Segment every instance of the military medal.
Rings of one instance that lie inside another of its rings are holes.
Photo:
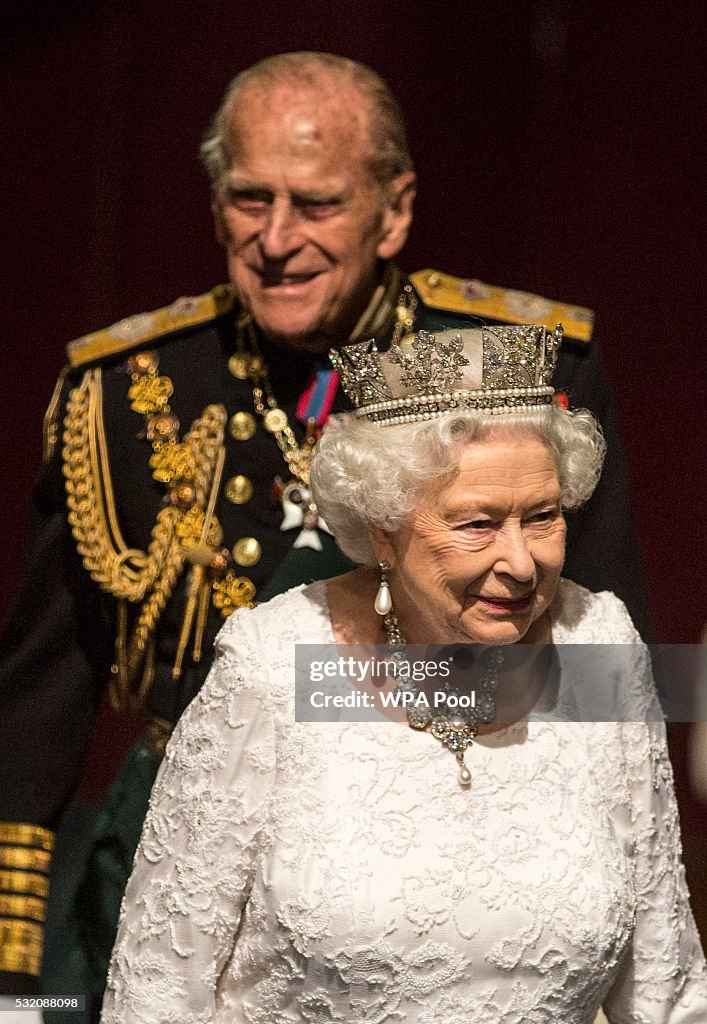
[[[275,498],[280,500],[283,511],[283,519],[279,530],[285,532],[298,528],[302,529],[293,542],[293,548],[309,547],[318,551],[324,550],[317,530],[321,530],[331,533],[325,522],[320,516],[310,490],[298,481],[292,480],[285,484],[280,478],[276,478],[273,494]]]

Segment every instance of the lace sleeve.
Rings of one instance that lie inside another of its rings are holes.
[[[634,880],[636,900],[636,922],[632,941],[626,953],[617,978],[604,1003],[604,1010],[611,1024],[701,1024],[707,1020],[707,977],[703,952],[691,910],[682,862],[678,816],[663,720],[654,720],[646,724],[631,722],[624,724],[625,760],[631,794],[631,822],[633,837]],[[653,701],[657,704],[647,654],[644,647],[643,670],[646,692],[651,691]]]
[[[250,886],[275,765],[274,718],[261,699],[262,688],[253,684],[258,671],[245,671],[247,658],[235,654],[234,645],[221,644],[206,684],[184,714],[169,745],[154,788],[133,871],[123,901],[120,924],[109,973],[102,1024],[206,1024],[214,1019],[217,981],[229,957]]]

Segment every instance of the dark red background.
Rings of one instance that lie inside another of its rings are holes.
[[[65,3],[13,3],[13,16],[2,27],[4,145],[0,157],[5,216],[2,292],[3,483],[0,601],[4,610],[19,579],[24,518],[30,487],[40,463],[40,424],[68,339],[117,319],[206,289],[224,278],[223,259],[212,238],[207,185],[195,155],[201,137],[231,75],[268,53],[303,48],[336,51],[368,62],[388,79],[404,105],[421,182],[415,226],[401,263],[407,269],[431,266],[593,307],[623,431],[638,534],[660,642],[696,642],[707,617],[704,598],[703,327],[697,216],[705,186],[696,166],[702,62],[697,58],[701,5],[686,3],[587,3],[582,0],[385,2],[296,0],[263,4],[233,0]],[[703,832],[700,805],[682,795],[687,837]]]

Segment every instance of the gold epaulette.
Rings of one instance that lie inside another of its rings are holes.
[[[48,879],[54,836],[50,830],[28,823],[0,822],[0,971],[18,972],[37,976],[40,972],[49,880]]]
[[[466,314],[503,323],[532,324],[551,327],[558,323],[562,323],[566,337],[588,343],[592,337],[594,314],[590,309],[540,297],[529,293],[486,284],[476,279],[462,279],[431,269],[426,269],[411,274],[409,278],[423,303],[431,309]]]
[[[230,311],[236,303],[234,291],[230,285],[220,285],[210,291],[195,297],[182,297],[170,305],[157,310],[128,317],[109,327],[86,335],[67,344],[67,356],[71,367],[77,367],[140,347],[180,330],[201,324]]]

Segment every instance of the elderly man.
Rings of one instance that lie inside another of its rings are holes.
[[[606,388],[587,310],[427,270],[405,279],[392,262],[407,239],[416,182],[398,106],[380,77],[353,61],[322,54],[288,54],[262,61],[232,83],[202,150],[213,183],[212,204],[218,238],[226,253],[230,284],[81,338],[68,347],[69,367],[48,412],[45,471],[36,490],[26,581],[4,639],[1,690],[0,897],[0,980],[6,992],[32,991],[40,967],[43,924],[54,827],[74,785],[91,734],[95,708],[107,683],[116,709],[138,711],[145,719],[145,735],[128,756],[99,819],[72,935],[74,977],[97,996],[101,994],[124,880],[129,872],[152,782],[171,728],[208,673],[212,643],[225,614],[297,583],[342,572],[342,562],[307,490],[310,458],[317,433],[329,416],[347,408],[324,356],[347,340],[406,334],[423,311],[479,315],[489,322],[564,322],[568,338],[556,376],[574,404],[591,407],[605,426],[614,460],[590,508],[571,523],[567,574],[591,587],[617,590],[640,621],[641,599],[626,513],[627,501]],[[194,749],[195,765],[209,753]]]

